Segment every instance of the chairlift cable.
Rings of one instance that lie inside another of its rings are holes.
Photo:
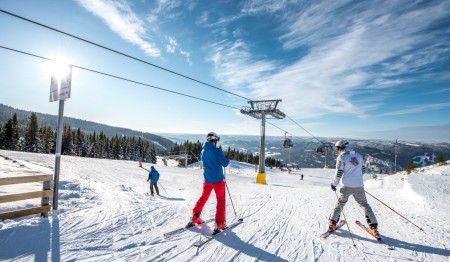
[[[129,79],[95,70],[72,64],[68,64],[71,66],[82,70],[88,71],[106,76],[137,84],[149,87],[163,91],[179,95],[206,102],[238,110],[240,110],[241,109],[235,107],[216,102],[209,100],[190,95],[163,88],[148,84]],[[31,56],[49,61],[54,61],[56,60],[45,57],[18,50],[2,46],[0,46],[0,48],[1,48],[12,51]]]
[[[45,28],[65,35],[76,39],[92,45],[96,46],[109,51],[123,56],[131,59],[151,66],[156,68],[170,73],[184,78],[221,91],[241,98],[250,101],[252,100],[237,94],[223,89],[186,75],[177,72],[144,60],[127,54],[113,49],[86,39],[69,33],[63,31],[43,24],[32,20],[4,10],[0,8],[0,12],[34,24]]]
[[[189,95],[174,91],[158,87],[140,82],[121,77],[106,73],[91,69],[71,64],[73,67],[84,70],[111,77],[125,81],[131,82],[133,83],[150,87],[164,91],[180,95],[207,102],[238,110],[241,110],[235,107],[226,105],[221,103],[215,102],[208,100]],[[4,46],[0,46],[0,48],[31,56],[45,60],[50,61],[56,61],[52,59],[34,54],[10,48]],[[295,121],[287,115],[285,116],[289,119],[318,141],[321,141],[313,135],[302,126]],[[267,123],[277,128],[286,133],[288,133],[295,137],[294,135],[268,121]],[[6,12],[4,11],[0,9],[0,12]],[[244,98],[248,100],[250,99]]]

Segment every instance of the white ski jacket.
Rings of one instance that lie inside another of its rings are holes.
[[[340,153],[341,154],[337,157],[336,166],[336,170],[332,184],[337,187],[342,177],[342,186],[345,187],[355,188],[356,187],[364,187],[363,176],[365,172],[365,167],[363,157],[359,153],[355,152],[352,148],[347,146],[344,152]]]

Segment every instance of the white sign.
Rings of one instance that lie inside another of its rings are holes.
[[[68,98],[70,98],[71,92],[71,77],[72,67],[69,65],[60,65],[57,71],[59,71],[52,74],[51,79],[50,96],[49,98],[50,102],[58,101],[60,100],[64,100]]]

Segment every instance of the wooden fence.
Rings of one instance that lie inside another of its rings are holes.
[[[41,191],[28,192],[15,194],[5,195],[0,196],[0,204],[10,202],[37,198],[41,198],[41,206],[34,207],[18,210],[5,213],[0,213],[0,220],[16,218],[41,213],[41,216],[48,217],[48,212],[50,211],[51,207],[49,203],[49,197],[52,196],[53,192],[50,188],[50,183],[53,179],[53,174],[43,174],[41,175],[25,176],[0,178],[0,186],[16,184],[28,183],[35,182],[43,182],[43,190]]]

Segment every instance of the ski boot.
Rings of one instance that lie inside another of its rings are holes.
[[[335,231],[337,226],[337,222],[333,220],[330,220],[328,231],[330,232]]]
[[[214,229],[212,234],[214,235],[221,232],[227,228],[226,223],[222,223],[218,225],[216,223],[215,229]]]
[[[369,227],[368,232],[373,236],[376,238],[379,238],[380,237],[379,233],[377,229],[377,224],[370,224]]]
[[[199,224],[202,224],[203,222],[201,218],[200,217],[201,213],[200,212],[195,214],[194,214],[191,219],[189,223],[185,226],[187,228],[195,226]]]

